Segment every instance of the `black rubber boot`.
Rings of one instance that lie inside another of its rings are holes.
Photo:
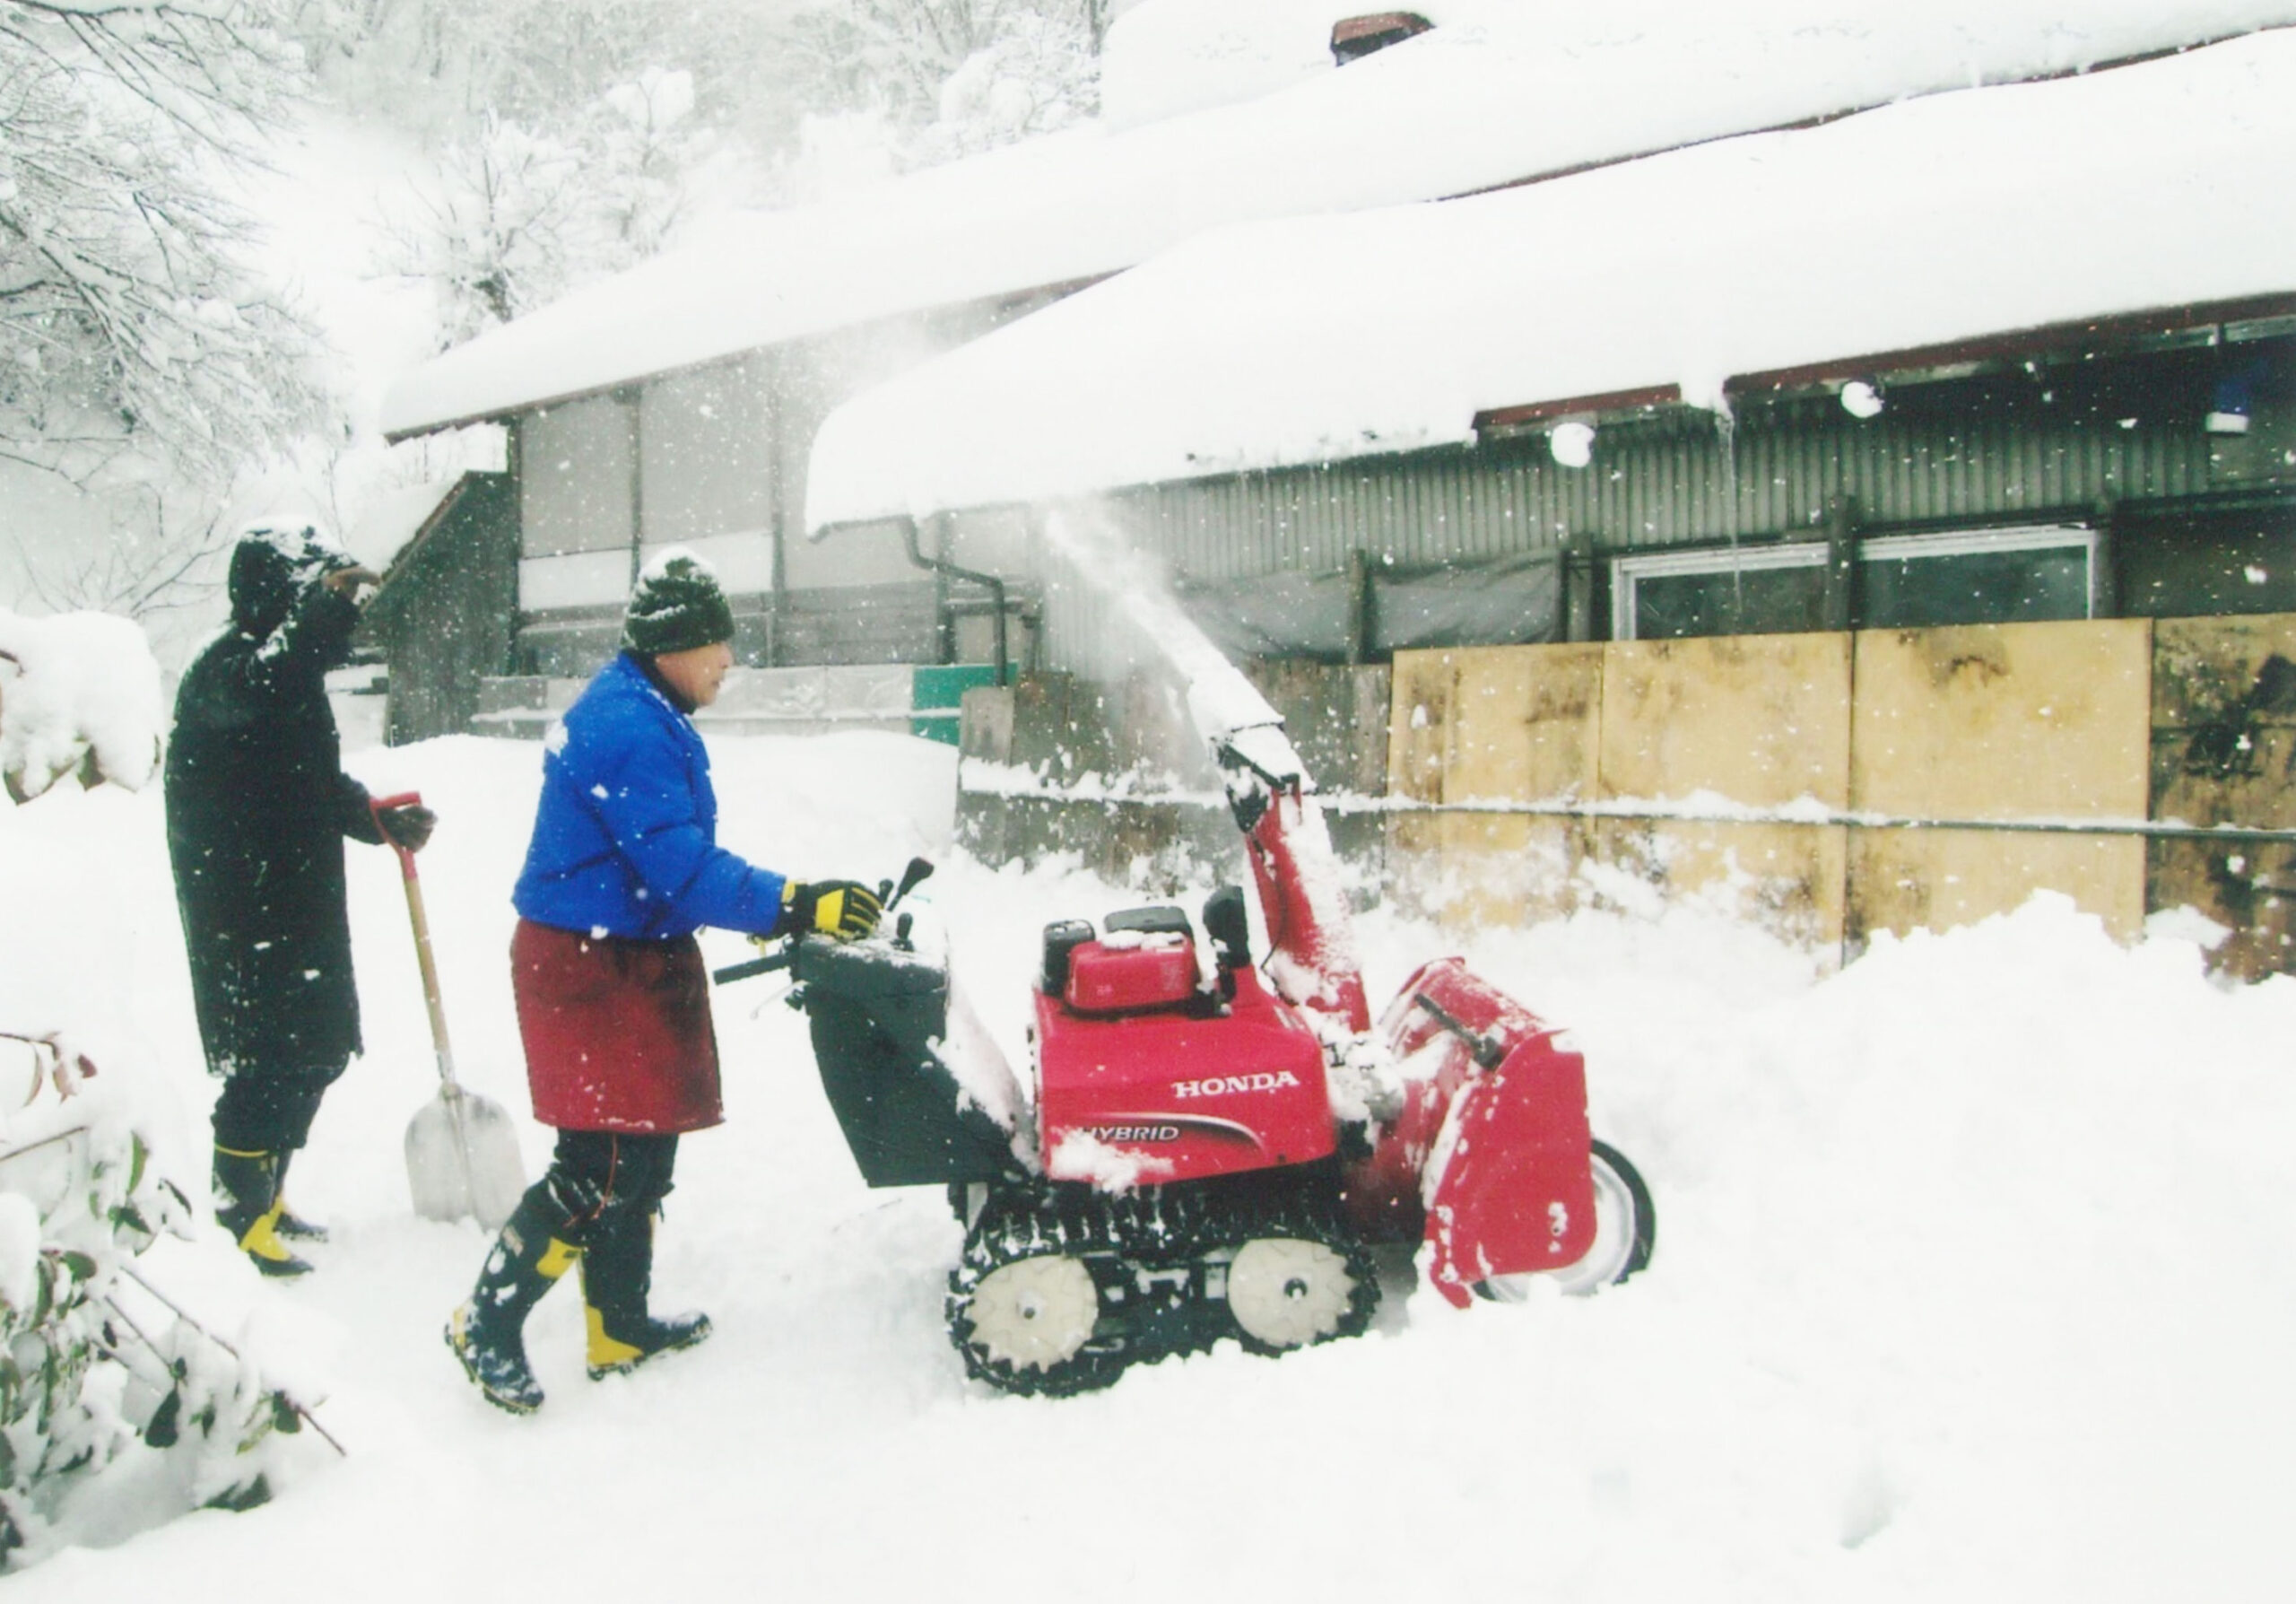
[[[287,1278],[309,1273],[313,1266],[295,1255],[281,1239],[278,1225],[283,1207],[278,1198],[279,1154],[270,1151],[245,1151],[217,1146],[214,1150],[213,1178],[217,1218],[262,1274]]]
[[[286,1148],[280,1153],[277,1169],[277,1210],[274,1227],[276,1236],[287,1241],[301,1241],[324,1243],[329,1240],[329,1233],[326,1227],[299,1216],[287,1203],[284,1193],[287,1174],[298,1150]]]
[[[471,1298],[454,1312],[446,1329],[446,1340],[470,1378],[490,1402],[513,1414],[531,1414],[541,1406],[544,1395],[529,1365],[523,1342],[523,1325],[531,1309],[581,1256],[580,1250],[552,1235],[553,1221],[563,1216],[540,1185],[528,1190],[492,1247]]]
[[[691,1312],[659,1320],[648,1314],[656,1216],[648,1214],[603,1221],[583,1257],[588,1374],[594,1381],[631,1370],[659,1354],[693,1347],[709,1338],[712,1327],[706,1314]]]

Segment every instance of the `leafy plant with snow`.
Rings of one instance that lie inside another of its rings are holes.
[[[164,1232],[188,1236],[194,1211],[180,1190],[154,1172],[150,1149],[132,1118],[103,1093],[87,1059],[59,1036],[13,1037],[31,1057],[31,1097],[0,1121],[0,1565],[37,1559],[69,1524],[70,1511],[107,1477],[141,1460],[178,1507],[248,1507],[269,1495],[260,1447],[275,1429],[296,1430],[301,1420],[291,1402],[222,1346],[145,1289],[132,1263]]]

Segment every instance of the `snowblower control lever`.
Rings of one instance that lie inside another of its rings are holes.
[[[1422,991],[1413,998],[1413,1004],[1429,1014],[1442,1029],[1457,1036],[1469,1048],[1471,1056],[1478,1067],[1486,1071],[1494,1070],[1506,1059],[1508,1049],[1499,1039],[1478,1033],[1459,1020]]]
[[[935,872],[935,864],[921,857],[912,857],[898,885],[891,890],[891,894],[883,898],[883,911],[889,912],[912,890]]]

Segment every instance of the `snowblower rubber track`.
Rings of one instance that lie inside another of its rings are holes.
[[[1227,1185],[1192,1183],[1109,1194],[1079,1183],[1039,1182],[999,1188],[981,1209],[949,1281],[946,1311],[951,1338],[973,1377],[1021,1395],[1065,1396],[1109,1385],[1130,1364],[1209,1347],[1224,1336],[1237,1338],[1249,1351],[1267,1355],[1363,1332],[1377,1308],[1380,1290],[1370,1250],[1339,1221],[1323,1166],[1309,1166],[1306,1173],[1255,1174]],[[1231,1305],[1239,1262],[1251,1295],[1248,1310]]]

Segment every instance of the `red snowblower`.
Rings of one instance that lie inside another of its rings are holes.
[[[1137,908],[1047,928],[1033,1001],[1033,1096],[1025,1102],[1004,1060],[951,989],[945,938],[900,901],[931,868],[920,859],[888,897],[888,928],[857,944],[804,939],[717,978],[791,968],[826,1093],[868,1185],[945,1185],[967,1234],[945,1299],[949,1331],[971,1375],[1013,1393],[1064,1395],[1109,1384],[1127,1364],[1232,1338],[1268,1355],[1364,1331],[1380,1295],[1373,1244],[1425,1242],[1432,1286],[1453,1304],[1526,1297],[1537,1277],[1579,1294],[1627,1279],[1649,1261],[1655,1220],[1648,1190],[1625,1156],[1589,1135],[1583,1060],[1549,1024],[1449,957],[1414,972],[1373,1026],[1323,815],[1280,719],[1238,675],[1216,695],[1190,694],[1247,845],[1268,948],[1256,963],[1243,891],[1216,890],[1194,922],[1179,906]]]

